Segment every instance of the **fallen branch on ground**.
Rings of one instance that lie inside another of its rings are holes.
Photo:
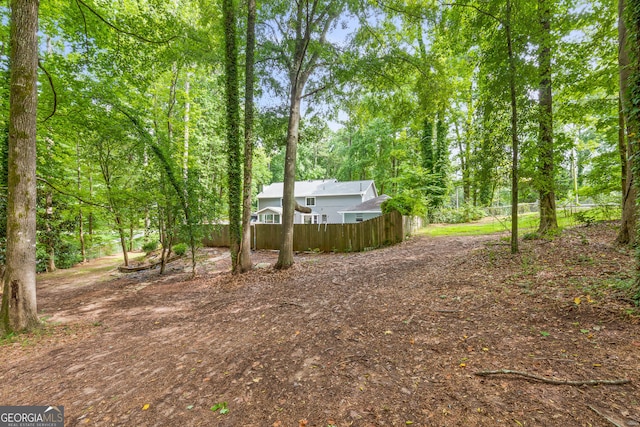
[[[603,418],[608,421],[613,425],[617,427],[624,427],[624,426],[609,416],[601,412],[592,406],[591,405],[587,405],[590,409]]]
[[[525,372],[502,369],[503,370],[487,371],[480,371],[473,373],[478,376],[500,375],[500,374],[521,376],[528,379],[555,385],[570,385],[574,386],[591,385],[618,385],[627,384],[632,381],[628,379],[602,380],[580,380],[576,381],[566,380],[558,380],[539,376]]]
[[[145,270],[152,269],[162,264],[162,261],[159,261],[152,264],[143,265],[139,266],[132,267],[126,266],[119,266],[118,269],[121,272],[125,273],[141,271]],[[180,256],[173,256],[166,261],[166,265],[167,264],[171,262],[180,258]]]

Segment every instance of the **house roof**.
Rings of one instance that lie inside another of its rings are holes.
[[[335,179],[330,179],[326,180],[296,181],[295,186],[295,197],[350,195],[359,195],[365,193],[372,185],[374,189],[374,194],[377,194],[373,180],[339,182]],[[277,183],[273,183],[264,187],[263,191],[258,194],[256,198],[279,198],[283,196],[283,189],[284,185],[281,181]]]
[[[358,213],[381,212],[381,204],[392,197],[385,195],[381,195],[381,196],[368,200],[358,205],[340,211],[337,213]]]
[[[278,214],[282,214],[282,208],[280,207],[266,207],[255,213],[257,214],[261,214],[267,212],[272,212]]]

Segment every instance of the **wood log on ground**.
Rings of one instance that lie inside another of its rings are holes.
[[[154,263],[145,265],[135,266],[119,266],[118,269],[119,272],[127,273],[134,272],[142,271],[152,269],[162,264],[162,260]],[[166,261],[167,264],[182,257],[178,256],[173,256]]]

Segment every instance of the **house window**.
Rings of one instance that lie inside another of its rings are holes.
[[[314,197],[306,197],[306,206],[315,206],[316,204],[316,198]]]
[[[358,222],[363,222],[363,214],[361,213],[356,213],[355,221]]]
[[[303,215],[303,223],[306,224],[318,224],[318,217],[320,217],[316,214],[313,214],[309,215]]]
[[[322,214],[321,219],[322,217],[322,223],[328,223],[328,215],[326,214]]]
[[[263,217],[263,222],[267,224],[279,224],[280,222],[280,215],[278,214],[264,214]]]

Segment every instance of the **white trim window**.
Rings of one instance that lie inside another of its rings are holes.
[[[363,217],[363,213],[356,213],[355,218],[355,222],[363,222],[364,218]]]
[[[318,214],[303,214],[302,216],[303,224],[318,224],[318,220],[319,216]]]
[[[321,218],[321,222],[324,224],[328,223],[328,215],[326,214],[322,214]]]
[[[268,214],[263,214],[263,220],[262,222],[266,224],[280,224],[280,215],[278,214],[266,213]]]
[[[305,205],[310,207],[312,206],[316,206],[316,198],[314,197],[306,197],[305,200]]]

